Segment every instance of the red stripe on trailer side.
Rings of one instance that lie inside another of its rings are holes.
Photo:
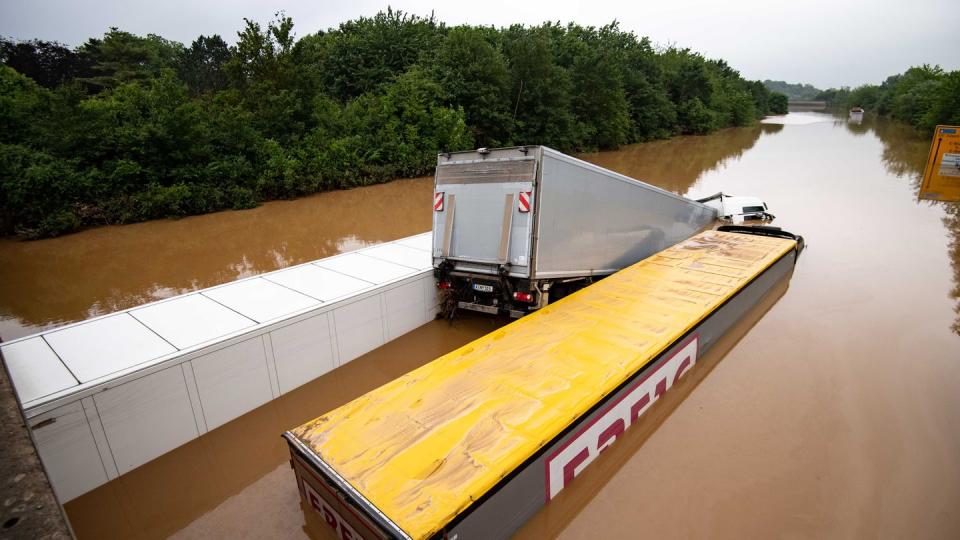
[[[518,207],[519,211],[525,213],[530,211],[530,201],[532,193],[528,191],[526,192],[520,192],[518,200]]]
[[[572,437],[545,460],[545,499],[548,503],[609,446],[644,413],[696,363],[699,355],[699,334],[692,334],[682,342],[671,356],[630,385],[620,397],[603,408],[601,412],[585,425]],[[653,388],[647,388],[638,396],[636,391],[649,380],[660,372],[664,372]],[[620,407],[630,397],[629,407]],[[599,432],[593,433],[593,428],[601,426]],[[675,365],[673,372],[666,367]]]

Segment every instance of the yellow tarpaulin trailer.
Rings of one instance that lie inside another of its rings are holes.
[[[726,227],[701,233],[425,365],[349,403],[284,434],[289,444],[302,496],[341,537],[487,538],[508,536],[569,483],[697,362],[698,358],[774,285],[789,278],[803,243],[799,237],[768,227]]]
[[[919,198],[944,201],[960,201],[960,126],[954,126],[938,125],[935,129],[919,193]]]

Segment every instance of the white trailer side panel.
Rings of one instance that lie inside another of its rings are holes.
[[[54,489],[64,503],[289,391],[432,319],[441,303],[431,270],[429,232],[385,246],[381,245],[161,301],[2,344],[0,352],[7,364]],[[165,335],[185,349],[179,350],[159,335]]]
[[[411,282],[386,291],[384,295],[384,301],[386,312],[386,323],[387,341],[392,340],[428,322],[427,311],[422,290],[422,284],[418,282]]]
[[[124,474],[137,467],[197,437],[199,433],[181,366],[177,365],[107,390],[93,397],[120,474]]]
[[[333,311],[334,323],[337,333],[337,343],[339,351],[339,361],[341,365],[346,363],[384,344],[385,338],[382,302],[381,295],[363,299],[338,308]]]
[[[207,428],[211,430],[273,399],[263,339],[263,336],[257,336],[190,361],[196,381],[201,405]]]
[[[50,477],[51,484],[60,500],[67,501],[106,482],[108,478],[94,439],[87,417],[79,401],[58,408],[38,416],[30,420],[38,452]]]
[[[704,205],[544,147],[539,193],[536,251],[534,255],[534,277],[541,278],[610,274],[658,252],[699,232],[715,219],[715,212]]]
[[[271,332],[271,339],[281,393],[286,393],[332,370],[336,366],[333,349],[333,342],[330,331],[329,312],[318,315],[283,327]]]

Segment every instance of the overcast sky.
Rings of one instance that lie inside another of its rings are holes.
[[[713,58],[723,58],[747,78],[808,82],[822,88],[880,82],[887,76],[921,63],[939,64],[946,69],[960,69],[960,0],[796,0],[788,3],[775,0],[669,0],[654,2],[639,0],[595,0],[579,2],[528,0],[407,0],[403,1],[253,0],[103,0],[97,1],[43,0],[0,0],[0,35],[15,38],[53,40],[75,46],[113,26],[138,34],[152,33],[187,44],[200,34],[218,34],[233,44],[244,17],[266,22],[281,8],[293,18],[297,36],[337,26],[340,22],[365,15],[369,16],[388,6],[427,16],[432,10],[438,19],[450,25],[463,23],[502,26],[514,23],[536,24],[548,20],[600,26],[616,19],[622,28],[651,38],[654,43],[688,47]]]

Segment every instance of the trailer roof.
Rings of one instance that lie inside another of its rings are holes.
[[[413,538],[423,538],[437,532],[581,416],[795,246],[794,240],[714,231],[707,231],[619,272],[579,292],[462,347],[296,429],[291,432],[378,509]]]
[[[46,331],[0,345],[0,349],[19,397],[28,414],[58,399],[73,400],[76,393],[100,386],[114,385],[117,379],[166,361],[300,314],[309,309],[330,305],[369,291],[382,284],[410,277],[431,268],[431,233],[424,233],[197,291]]]

